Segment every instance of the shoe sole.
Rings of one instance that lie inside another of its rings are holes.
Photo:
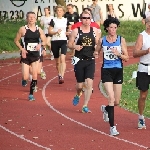
[[[142,128],[138,127],[139,130],[145,130],[147,128],[145,127],[140,127]]]
[[[118,133],[116,134],[109,134],[112,136],[116,136],[120,134]]]

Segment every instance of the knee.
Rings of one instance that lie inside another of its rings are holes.
[[[145,101],[147,96],[145,95],[141,95],[139,99],[141,101]]]

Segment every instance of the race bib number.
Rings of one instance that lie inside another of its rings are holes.
[[[36,51],[36,45],[37,47],[38,43],[28,43],[27,48],[27,50],[32,51]]]
[[[76,65],[80,59],[79,58],[74,56],[72,59],[72,63],[70,64]]]
[[[108,53],[104,53],[104,58],[107,60],[115,60],[119,58],[111,52],[106,52]]]

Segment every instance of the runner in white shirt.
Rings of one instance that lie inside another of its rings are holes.
[[[57,5],[56,10],[57,17],[55,17],[51,20],[49,30],[48,28],[48,33],[52,35],[51,42],[51,49],[54,55],[54,56],[56,62],[56,66],[58,73],[59,80],[59,84],[65,83],[64,82],[64,75],[66,68],[66,63],[65,61],[67,49],[67,36],[65,35],[69,35],[69,32],[67,32],[67,26],[69,31],[71,27],[68,21],[66,20],[68,19],[63,17],[65,10],[63,6],[58,6]],[[59,55],[59,51],[61,48],[61,52]]]
[[[45,15],[41,17],[41,20],[40,23],[42,27],[43,25],[44,29],[43,29],[45,34],[47,38],[47,44],[49,51],[50,49],[51,58],[49,59],[53,60],[54,58],[53,54],[51,50],[51,46],[50,42],[51,38],[51,35],[48,34],[49,22],[50,24],[51,19],[55,18],[54,17],[50,15],[50,9],[47,7],[44,8]]]

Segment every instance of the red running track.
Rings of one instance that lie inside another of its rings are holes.
[[[102,118],[102,114],[99,107],[103,104],[107,104],[107,99],[103,97],[98,88],[98,84],[100,79],[101,58],[96,59],[96,70],[94,82],[94,92],[89,103],[89,107],[92,111],[92,113],[85,114],[78,112],[81,110],[83,103],[83,96],[78,106],[74,107],[72,104],[72,99],[75,93],[75,79],[72,65],[70,64],[71,60],[69,55],[67,55],[67,71],[65,75],[65,83],[61,85],[58,84],[57,74],[54,61],[51,61],[45,58],[44,65],[44,69],[47,75],[47,80],[38,79],[38,91],[35,95],[36,101],[31,103],[27,100],[29,88],[29,83],[26,88],[21,86],[21,66],[18,59],[1,60],[0,63],[0,131],[0,150],[40,150],[44,149],[55,150],[141,150],[148,149],[150,146],[149,134],[150,136],[150,120],[146,118],[147,130],[137,130],[137,120],[138,116],[119,107],[115,107],[115,122],[120,135],[116,137],[109,136],[109,124],[104,122]],[[133,64],[138,62],[138,59],[134,59],[132,56],[132,49],[130,46],[129,49],[130,61],[124,64],[125,65]]]

